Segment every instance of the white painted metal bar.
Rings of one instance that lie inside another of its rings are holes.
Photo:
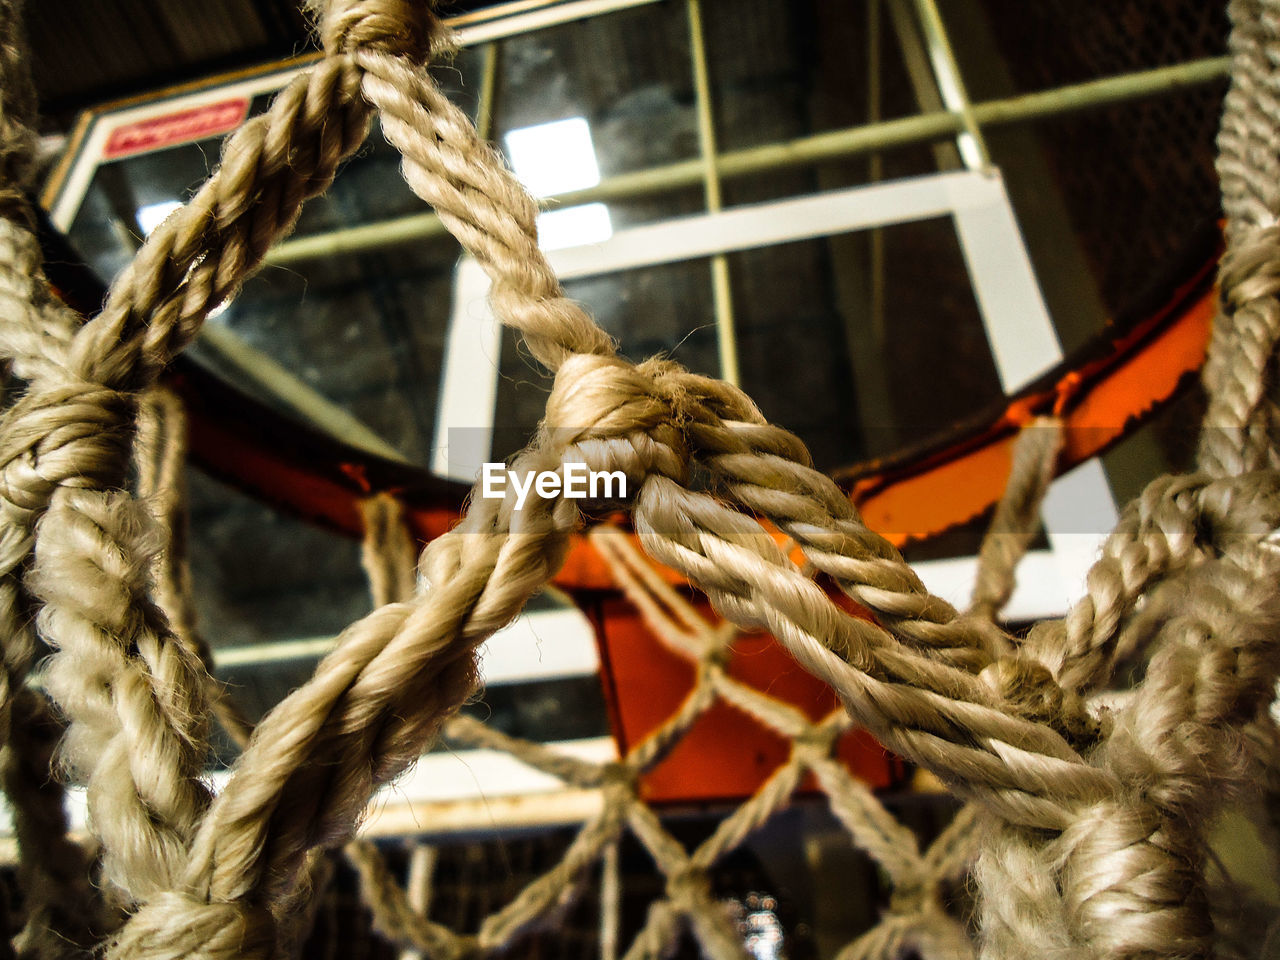
[[[603,243],[548,252],[548,258],[562,280],[685,260],[878,226],[949,215],[955,209],[991,202],[991,188],[981,175],[959,172],[859,187],[802,198],[741,207],[622,230]],[[501,330],[487,303],[489,279],[475,261],[465,257],[456,269],[454,300],[448,333],[431,469],[438,475],[470,483],[476,479],[482,463],[490,458],[497,393]]]
[[[476,796],[454,800],[417,803],[389,795],[367,817],[361,826],[361,836],[374,838],[412,835],[443,839],[459,835],[492,837],[496,832],[533,829],[547,829],[581,824],[596,817],[604,807],[604,793],[600,788],[565,788],[552,792],[526,795]]]
[[[490,280],[476,261],[468,256],[462,259],[455,270],[453,302],[447,335],[435,430],[431,468],[437,475],[470,483],[477,479],[482,464],[490,458],[497,399],[499,366],[502,330],[488,303]]]
[[[600,664],[594,629],[582,612],[576,608],[525,613],[511,624],[492,635],[481,649],[481,672],[484,682],[491,686],[521,682],[597,674]]]
[[[596,674],[599,668],[599,656],[591,624],[576,607],[524,613],[511,624],[492,635],[481,649],[481,673],[485,685],[492,686]],[[330,652],[336,643],[334,637],[315,637],[220,648],[213,650],[214,666],[220,670],[262,663],[321,657]]]
[[[1013,393],[1062,360],[1064,354],[1040,290],[1029,257],[998,171],[968,175],[963,182],[963,196],[957,196],[953,206],[955,227],[984,322],[1000,382],[1006,394]]]
[[[431,836],[474,830],[579,822],[599,809],[599,792],[570,789],[559,779],[528,766],[506,752],[482,749],[428,753],[401,779],[377,792],[361,831],[366,836],[422,835]],[[617,747],[611,736],[546,744],[552,749],[589,762],[603,763],[618,759]],[[83,787],[71,787],[65,796],[70,831],[83,835],[87,829],[87,804]],[[11,837],[14,831],[8,802],[0,802],[0,837]],[[218,793],[229,779],[229,771],[219,771],[207,777],[212,788]],[[0,843],[0,863],[7,852]],[[503,811],[511,811],[510,819],[502,817]]]
[[[549,259],[562,280],[662,264],[848,232],[949,215],[958,203],[971,202],[967,194],[980,178],[966,171],[894,181],[767,203],[737,206],[721,212],[703,214],[622,230],[605,243],[550,252]]]
[[[1012,394],[1061,361],[1064,355],[998,171],[992,168],[977,175],[980,180],[966,186],[964,201],[955,205],[954,222],[1004,393]],[[1025,557],[1018,580],[1021,591],[1012,598],[1004,614],[1011,619],[1030,619],[1061,614],[1083,594],[1084,578],[1097,553],[1105,534],[1117,521],[1117,506],[1101,463],[1095,458],[1052,483],[1040,513],[1058,575],[1042,579],[1026,569],[1031,560]],[[1028,597],[1027,590],[1041,588],[1051,591],[1049,596]],[[985,189],[989,199],[980,200]]]
[[[1010,621],[1030,621],[1061,615],[1080,594],[1079,586],[1063,576],[1064,566],[1054,549],[1032,551],[1025,555],[1019,567],[1016,588],[1001,616]],[[963,610],[969,606],[978,563],[973,556],[912,563],[912,568],[930,592]]]
[[[564,788],[551,792],[526,795],[476,796],[446,801],[416,802],[391,792],[379,796],[360,826],[360,836],[371,838],[416,836],[442,840],[459,836],[491,835],[502,830],[547,829],[581,824],[599,815],[605,805],[602,789]],[[7,811],[0,803],[0,866],[10,866],[18,861],[17,841],[10,831]],[[84,842],[89,839],[87,830],[81,827],[70,832],[73,841]]]

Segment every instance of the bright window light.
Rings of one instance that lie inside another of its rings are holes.
[[[593,203],[559,210],[548,211],[541,214],[537,222],[540,247],[545,250],[553,250],[604,242],[612,236],[613,231],[608,207],[602,203]]]
[[[138,225],[145,235],[149,236],[172,212],[182,206],[181,201],[169,200],[142,206],[137,209],[135,216]]]
[[[599,183],[601,178],[588,123],[582,116],[512,130],[505,135],[507,152],[516,175],[534,196],[545,197],[590,187]]]

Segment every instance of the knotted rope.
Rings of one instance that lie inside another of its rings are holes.
[[[1280,156],[1275,147],[1276,128],[1280,121],[1280,78],[1274,66],[1278,47],[1275,4],[1270,0],[1232,0],[1228,7],[1233,26],[1231,37],[1232,83],[1226,98],[1218,142],[1218,169],[1227,224],[1228,247],[1219,274],[1220,304],[1203,381],[1210,399],[1200,449],[1200,466],[1217,477],[1277,466],[1276,442],[1280,421],[1269,390],[1274,378],[1273,361],[1280,330],[1280,309],[1276,247],[1280,237]]]
[[[1244,772],[1232,743],[1270,700],[1279,666],[1274,654],[1276,558],[1261,537],[1277,526],[1273,406],[1262,397],[1275,343],[1270,238],[1269,150],[1249,141],[1277,119],[1268,107],[1280,2],[1234,3],[1238,72],[1224,127],[1224,173],[1233,248],[1224,277],[1225,310],[1205,377],[1225,447],[1207,431],[1204,456],[1215,477],[1158,481],[1125,515],[1089,579],[1087,600],[1019,645],[981,613],[964,615],[929,594],[892,546],[864,526],[842,491],[813,468],[799,439],[764,420],[742,391],[659,360],[632,366],[560,288],[536,245],[535,206],[460,112],[434,88],[422,61],[439,34],[432,14],[407,0],[333,0],[320,19],[325,58],[227,142],[220,168],[189,204],[157,228],[112,288],[102,313],[81,327],[24,306],[14,362],[31,372],[29,388],[0,422],[4,580],[16,606],[36,601],[41,634],[53,650],[46,683],[68,723],[63,755],[86,784],[106,880],[133,912],[110,946],[112,957],[270,957],[311,848],[345,841],[374,790],[410,765],[475,683],[475,646],[508,621],[557,568],[580,518],[572,501],[532,495],[525,505],[476,497],[459,528],[429,545],[420,564],[425,590],[410,602],[386,605],[352,626],[312,679],[260,723],[221,795],[212,800],[201,781],[208,685],[203,663],[149,600],[155,521],[124,489],[137,395],[195,334],[208,310],[228,299],[365,134],[371,105],[404,158],[404,176],[492,277],[494,309],[557,376],[543,428],[512,469],[560,472],[568,462],[629,475],[634,523],[648,554],[686,575],[732,623],[769,629],[805,667],[836,689],[850,718],[1001,820],[982,864],[989,952],[1022,955],[1031,942],[1024,911],[999,912],[1020,870],[1038,878],[1035,929],[1051,931],[1060,948],[1113,956],[1209,955],[1200,822]],[[1112,716],[1090,716],[1080,699],[1127,651],[1120,628],[1155,582],[1176,578],[1182,589],[1147,635],[1153,650],[1142,695]],[[705,864],[670,846],[648,808],[629,807],[626,820],[671,879],[667,898],[713,956],[736,956],[736,939],[705,910]],[[799,569],[756,519],[767,519],[802,551],[816,578]],[[830,601],[824,583],[842,590],[875,618],[855,617]],[[590,842],[611,843],[621,824],[607,821]],[[1241,241],[1249,216],[1264,232]],[[13,664],[27,662],[18,628]]]

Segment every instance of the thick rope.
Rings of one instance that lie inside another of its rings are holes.
[[[243,749],[253,728],[222,685],[213,679],[213,651],[198,629],[188,552],[189,544],[187,486],[184,473],[187,452],[185,415],[180,398],[168,388],[156,387],[143,394],[139,404],[134,454],[138,498],[149,506],[158,528],[161,547],[155,558],[153,573],[153,599],[167,618],[175,640],[201,661],[207,675],[207,695],[214,716],[234,743]]]
[[[375,608],[391,603],[411,601],[415,593],[417,552],[414,541],[407,528],[404,509],[396,499],[387,494],[381,494],[362,502],[361,509],[365,531],[362,543],[362,564],[369,581],[371,599]]]
[[[1101,789],[1062,739],[1039,725],[1008,717],[993,705],[988,690],[956,669],[910,652],[880,628],[834,611],[809,580],[799,576],[747,519],[708,495],[690,493],[655,470],[683,472],[676,434],[661,432],[676,400],[743,505],[767,512],[863,602],[881,611],[916,642],[970,650],[990,635],[928,597],[892,549],[865,530],[830,481],[776,451],[803,457],[793,437],[764,425],[740,393],[664,365],[634,372],[603,355],[603,336],[562,298],[549,298],[535,249],[530,204],[518,230],[479,197],[512,180],[502,169],[474,171],[474,135],[445,125],[405,146],[408,177],[452,217],[460,235],[496,273],[500,301],[553,365],[558,351],[577,354],[552,401],[551,423],[599,422],[584,434],[569,437],[578,453],[605,454],[633,474],[649,473],[636,502],[638,527],[679,529],[695,516],[707,529],[649,540],[656,550],[689,561],[688,537],[723,554],[714,560],[732,579],[700,561],[693,577],[736,619],[768,623],[806,664],[843,688],[859,715],[892,744],[984,789],[1018,819],[1061,821],[1057,801],[1020,792],[994,743],[1048,758],[1036,781],[1069,799]],[[575,519],[571,505],[539,503],[517,518],[509,505],[479,504],[456,534],[433,544],[426,563],[433,589],[418,611],[385,609],[353,628],[312,685],[281,706],[274,720],[289,729],[250,745],[231,784],[205,820],[181,884],[214,901],[235,898],[271,878],[268,903],[288,887],[308,846],[345,834],[372,790],[412,761],[438,724],[441,711],[469,692],[472,664],[465,651],[512,616],[526,597],[553,569]],[[223,167],[191,204],[155,232],[133,266],[114,286],[104,313],[75,336],[70,365],[82,376],[125,385],[147,375],[193,333],[202,311],[231,293],[246,268],[266,249],[238,228],[263,206],[226,193],[241,170],[258,172],[260,195],[275,191],[281,168],[244,157],[270,157],[272,121],[281,116],[312,118],[299,91],[341,91],[343,57],[329,57],[313,74],[289,87],[267,115],[231,140]],[[391,138],[452,111],[408,60],[379,49],[357,49],[353,54]],[[197,794],[144,799],[169,810],[177,829],[150,846],[161,854],[163,886],[177,883],[176,867],[203,802]],[[195,787],[182,719],[202,713],[194,705],[175,714],[151,713],[151,726],[174,734],[167,780],[177,792]],[[60,553],[46,546],[37,571],[48,625],[79,597],[58,595]],[[810,498],[772,496],[739,451],[754,451]],[[548,431],[524,464],[557,469],[566,453],[564,431]],[[311,165],[291,155],[290,176],[323,169],[326,180],[346,138],[330,139]],[[67,502],[58,526],[68,527],[100,501],[58,492]],[[980,727],[985,749],[947,743],[956,728]],[[769,570],[778,589],[744,598],[746,582]],[[874,663],[882,678],[861,673],[824,644],[830,642],[858,665]],[[829,529],[814,528],[822,507],[837,515]],[[739,416],[740,429],[726,428],[717,408]],[[874,560],[855,559],[858,544],[873,544]],[[212,212],[224,209],[233,217],[225,230]],[[74,703],[71,676],[58,699]],[[115,514],[115,506],[92,517],[99,525]],[[189,691],[202,689],[193,679],[171,685]],[[47,521],[41,543],[58,542]],[[120,876],[146,876],[140,863]],[[330,123],[321,136],[353,125]],[[90,660],[96,649],[82,648],[78,660]],[[261,229],[268,234],[292,213]]]
[[[25,198],[34,161],[34,104],[30,74],[24,57],[21,18],[13,3],[0,6],[0,180],[0,362],[4,362],[15,377],[24,380],[57,373],[66,357],[66,346],[79,319],[53,297],[43,276],[41,251],[31,228],[32,217]],[[26,598],[16,571],[29,554],[35,504],[5,493],[0,499],[0,640],[3,646],[3,660],[0,666],[0,746],[9,739],[11,699],[19,693],[38,650]]]
[[[102,314],[76,331],[67,349],[65,369],[37,382],[9,413],[4,424],[6,497],[36,512],[46,503],[30,587],[44,603],[39,622],[55,653],[48,672],[49,686],[70,722],[63,755],[75,773],[87,781],[91,814],[104,848],[104,877],[135,898],[179,888],[185,855],[208,799],[199,777],[204,761],[204,671],[198,657],[174,638],[147,598],[147,518],[126,496],[110,491],[124,482],[133,401],[123,392],[144,385],[195,332],[204,313],[231,295],[277,235],[290,227],[304,198],[326,187],[340,159],[360,143],[368,112],[358,97],[358,73],[339,44],[315,70],[286,88],[268,113],[250,122],[229,141],[220,170],[188,205],[155,230],[133,264],[115,283]],[[20,469],[30,462],[40,466],[34,477]]]
[[[113,920],[90,885],[90,856],[68,837],[63,788],[53,769],[55,750],[61,730],[44,697],[26,685],[27,675],[42,650],[33,628],[30,600],[21,582],[22,566],[30,552],[32,523],[40,507],[38,498],[12,497],[0,489],[0,775],[10,807],[19,853],[18,877],[25,903],[25,925],[13,943],[21,957],[61,958],[85,955]],[[27,198],[35,166],[34,95],[19,11],[14,3],[0,5],[0,346],[0,360],[17,380],[34,381],[56,374],[66,357],[66,348],[79,319],[52,295],[42,271],[42,259]],[[58,469],[56,452],[43,464],[23,464],[36,477]],[[7,929],[3,945],[12,955]]]
[[[0,96],[0,218],[30,225],[30,211],[26,197],[35,173],[36,147],[35,121],[36,113],[36,93],[29,67],[25,59],[27,49],[19,10],[12,4],[0,16],[0,76],[4,81]]]
[[[901,830],[856,780],[829,759],[832,731],[843,730],[847,722],[815,729],[800,715],[729,679],[717,667],[717,657],[729,635],[701,620],[697,613],[639,557],[623,537],[597,532],[594,540],[610,564],[613,574],[659,637],[674,649],[707,665],[700,682],[715,689],[718,695],[794,741],[800,758],[815,747],[819,752],[806,761],[832,799],[833,808],[850,829],[857,844],[877,857],[908,896],[894,896],[894,911],[875,929],[862,936],[842,954],[848,957],[885,955],[912,946],[931,957],[962,956],[967,950],[963,930],[947,919],[936,902],[916,899],[944,879],[953,880],[961,874],[973,848],[973,808],[969,808],[939,840],[926,859],[931,880],[922,879],[919,853],[911,854],[915,840]],[[707,866],[786,800],[801,769],[794,763],[783,768],[756,797],[722,825],[711,841],[687,862]],[[488,730],[470,721],[455,721],[450,731],[464,742],[505,750],[571,783],[597,782],[591,766]],[[409,923],[382,919],[379,927],[422,947],[447,935],[437,924],[430,927],[431,933],[405,934]],[[1022,524],[999,528],[1019,536],[1035,528],[1034,503],[1021,512]],[[385,908],[393,895],[384,890],[366,895],[377,911]],[[370,524],[371,536],[385,541],[384,523]],[[390,544],[389,555],[404,554],[403,545]],[[1024,495],[1014,486],[1008,495],[1012,498]],[[684,860],[668,853],[678,869]],[[1209,722],[1216,727],[1223,718],[1214,716]]]
[[[1219,274],[1220,303],[1202,379],[1209,399],[1200,446],[1200,464],[1216,477],[1278,466],[1276,443],[1280,426],[1269,394],[1274,382],[1274,361],[1280,330],[1280,248],[1280,156],[1275,139],[1280,120],[1280,75],[1274,66],[1280,53],[1280,4],[1274,0],[1234,0],[1227,6],[1233,23],[1230,45],[1232,58],[1231,87],[1226,97],[1218,144],[1218,169],[1226,218],[1228,247]]]
[[[857,600],[893,619],[917,641],[936,647],[950,643],[962,649],[989,643],[993,633],[973,624],[950,625],[956,614],[926,591],[889,543],[861,526],[844,496],[826,478],[807,470],[808,454],[793,436],[766,425],[747,397],[723,384],[684,374],[673,365],[651,364],[637,368],[613,360],[613,347],[581,308],[566,299],[536,244],[536,207],[475,132],[467,118],[434,87],[429,77],[403,60],[373,51],[360,54],[366,96],[378,107],[385,136],[404,154],[403,175],[417,194],[436,208],[443,220],[492,277],[494,307],[503,320],[520,331],[534,356],[556,371],[572,357],[575,367],[562,379],[575,381],[565,410],[548,409],[547,422],[553,432],[582,432],[573,440],[608,439],[614,431],[642,432],[672,417],[689,417],[699,445],[711,455],[708,463],[725,476],[731,493],[747,507],[800,524],[798,542],[823,551],[823,541],[808,524],[832,522],[823,507],[845,522],[835,525],[830,535],[854,539],[866,558],[839,567]],[[639,467],[647,451],[612,451]],[[784,495],[797,487],[822,501]],[[686,401],[706,403],[709,409],[698,418],[693,408]],[[608,420],[594,422],[608,408]]]
[[[1102,749],[1128,785],[1125,793],[1083,810],[1060,836],[1047,841],[1007,826],[984,845],[979,868],[988,956],[1016,956],[1050,947],[1050,956],[1210,957],[1213,945],[1204,876],[1205,834],[1215,808],[1250,780],[1240,727],[1274,696],[1275,634],[1280,614],[1274,592],[1275,560],[1267,557],[1272,579],[1260,579],[1224,559],[1204,564],[1181,578],[1182,591],[1193,599],[1165,622],[1163,641],[1134,700],[1116,718],[1116,731]]]
[[[1038,526],[1039,510],[1055,472],[1058,455],[1063,445],[1063,424],[1058,418],[1037,418],[1023,428],[1015,445],[1011,470],[1005,489],[979,550],[978,569],[970,606],[971,613],[993,620],[1009,601],[1014,589],[1016,567],[1028,549]]]

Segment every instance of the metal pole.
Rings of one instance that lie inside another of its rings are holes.
[[[957,134],[957,146],[968,170],[981,170],[991,165],[987,147],[935,0],[916,0],[917,10],[927,41],[939,92],[949,110],[959,115],[963,122],[963,131]]]
[[[1044,91],[975,104],[972,108],[974,122],[983,127],[1034,120],[1172,92],[1228,77],[1230,58],[1223,56],[1122,75]],[[716,169],[722,179],[851,157],[914,143],[949,138],[964,130],[963,118],[952,112],[937,111],[717,155]],[[293,264],[313,259],[393,246],[404,242],[442,235],[445,231],[435,214],[426,213],[287,241],[270,251],[265,262],[275,265]],[[640,196],[699,184],[705,178],[702,160],[696,159],[610,177],[594,187],[555,198],[565,206]]]
[[[418,839],[411,844],[410,855],[406,886],[406,897],[409,906],[416,915],[425,919],[429,911],[432,891],[432,881],[437,859],[437,848]],[[400,952],[400,960],[427,960],[426,954],[416,949],[405,949]]]
[[[944,100],[938,83],[928,47],[923,36],[921,27],[909,4],[898,0],[889,0],[886,4],[905,69],[914,92],[917,105],[921,113],[951,109]],[[938,141],[931,145],[938,170],[961,169],[964,165],[956,142]],[[880,116],[871,116],[869,120],[879,120]]]
[[[720,177],[716,162],[716,140],[700,0],[687,0],[687,4],[699,139],[707,211],[715,213],[722,209],[722,195]],[[740,382],[740,375],[735,324],[728,261],[726,255],[718,254],[711,258],[712,292],[716,326],[721,378],[736,387]]]
[[[868,302],[869,326],[876,346],[882,349],[885,337],[885,238],[883,228],[872,229],[869,237],[868,280]],[[881,20],[882,0],[869,0],[867,21],[868,37],[867,68],[868,100],[868,120],[873,123],[880,121],[882,92]],[[883,154],[875,151],[868,157],[868,182],[876,183],[883,179]]]
[[[480,89],[477,106],[476,125],[478,133],[483,140],[491,140],[494,121],[494,113],[496,102],[496,92],[500,53],[499,41],[495,40],[484,46]]]
[[[215,669],[223,669],[267,662],[281,662],[309,658],[321,658],[333,650],[337,644],[336,636],[307,637],[235,646],[220,647],[212,652]]]

